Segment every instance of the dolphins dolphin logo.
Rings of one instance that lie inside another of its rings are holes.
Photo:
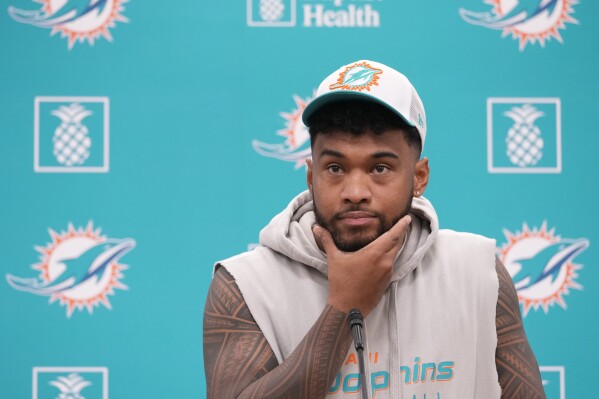
[[[102,13],[106,5],[108,0],[69,0],[56,10],[50,13],[39,10],[32,11],[19,9],[10,5],[7,12],[15,21],[40,27],[49,28],[71,22],[93,12]]]
[[[582,290],[583,286],[579,283],[579,272],[584,266],[576,262],[576,258],[590,246],[590,241],[586,238],[563,238],[555,233],[555,228],[548,228],[546,220],[540,227],[530,228],[527,223],[523,223],[521,231],[511,231],[504,229],[506,241],[502,246],[498,247],[498,257],[505,265],[511,276],[518,294],[519,301],[522,306],[523,318],[532,309],[536,310],[540,308],[546,313],[556,304],[567,310],[566,297],[574,290]]]
[[[12,6],[8,6],[8,15],[17,22],[37,27],[50,29],[50,36],[60,33],[61,37],[68,38],[68,49],[72,48],[77,41],[82,42],[86,39],[90,46],[94,44],[96,38],[103,37],[109,41],[113,39],[109,29],[114,27],[116,22],[128,22],[127,18],[121,13],[124,9],[123,4],[130,0],[33,0],[44,5],[38,10],[23,9]]]
[[[528,42],[533,43],[537,42],[544,46],[545,42],[553,37],[561,43],[562,38],[558,30],[565,29],[565,22],[578,24],[577,20],[572,17],[574,4],[578,4],[577,0],[517,0],[513,1],[497,0],[495,7],[492,11],[482,12],[477,12],[460,8],[459,13],[463,20],[471,24],[502,31],[504,36],[510,35],[520,40],[520,50],[522,51]]]
[[[367,81],[367,82],[371,80],[373,75],[377,72],[377,70],[365,69],[359,69],[351,73],[347,73],[346,76],[341,84],[334,84],[330,86],[331,89],[340,88],[344,85],[353,86],[363,85],[361,82]]]
[[[298,96],[293,97],[297,107],[292,113],[281,113],[281,115],[286,121],[286,128],[279,130],[278,134],[287,138],[284,143],[272,144],[266,143],[256,140],[252,140],[252,146],[256,152],[263,156],[295,163],[296,170],[305,164],[305,160],[311,156],[311,151],[308,128],[303,124],[301,117],[303,111],[308,103],[309,99],[303,99]]]
[[[101,280],[108,267],[111,263],[116,262],[123,256],[134,248],[136,244],[133,239],[123,239],[121,240],[107,240],[97,244],[88,249],[78,257],[70,259],[60,259],[59,262],[65,265],[65,269],[58,277],[51,281],[47,282],[40,279],[30,278],[22,278],[7,274],[6,277],[8,283],[14,288],[18,290],[44,296],[50,296],[70,290],[87,281],[94,278],[96,282]]]
[[[303,147],[299,149],[294,148],[286,144],[272,144],[261,142],[257,140],[253,140],[252,145],[255,151],[264,156],[295,163],[297,168],[301,166],[305,160],[311,156],[311,149],[308,142],[305,142]]]
[[[377,83],[375,82],[379,79],[377,75],[384,73],[382,70],[371,67],[368,63],[364,62],[365,63],[358,63],[351,66],[341,73],[337,82],[329,86],[329,89],[333,90],[337,89],[352,90],[370,90],[370,86]]]
[[[562,239],[557,242],[549,245],[531,257],[516,259],[512,261],[513,264],[518,263],[522,267],[512,278],[517,290],[524,290],[548,278],[553,282],[566,263],[570,263],[578,255],[588,248],[590,244],[588,240],[584,239],[573,240],[569,239]]]
[[[468,23],[494,29],[502,29],[509,28],[528,21],[547,11],[550,15],[554,12],[558,4],[559,0],[520,0],[510,11],[504,14],[500,14],[488,12],[474,12],[463,9],[459,10],[461,17]]]

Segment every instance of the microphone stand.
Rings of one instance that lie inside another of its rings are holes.
[[[368,399],[365,371],[364,358],[364,351],[362,331],[363,325],[363,317],[361,313],[358,309],[353,309],[349,312],[348,321],[353,336],[355,348],[358,354],[359,373],[362,399]]]

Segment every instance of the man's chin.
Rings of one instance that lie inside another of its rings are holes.
[[[334,240],[337,248],[345,252],[353,252],[358,250],[366,246],[375,240],[377,238],[374,236],[368,237],[335,237],[334,235]]]

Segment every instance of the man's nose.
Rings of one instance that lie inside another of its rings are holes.
[[[341,197],[343,201],[356,204],[365,202],[368,203],[371,201],[371,194],[370,183],[368,175],[360,172],[355,172],[349,174],[346,176],[343,189],[341,193]]]

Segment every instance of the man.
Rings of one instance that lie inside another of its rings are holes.
[[[426,137],[426,119],[421,99],[405,76],[385,65],[365,60],[344,66],[325,79],[302,115],[311,136],[312,159],[307,162],[308,191],[295,198],[260,234],[261,247],[218,263],[208,296],[204,319],[204,355],[209,398],[351,398],[362,389],[347,316],[356,307],[365,317],[366,387],[369,397],[384,398],[437,399],[544,398],[538,366],[523,329],[516,292],[507,271],[495,257],[495,242],[480,236],[438,229],[437,215],[429,201],[422,197],[429,180],[428,159],[419,157]]]

